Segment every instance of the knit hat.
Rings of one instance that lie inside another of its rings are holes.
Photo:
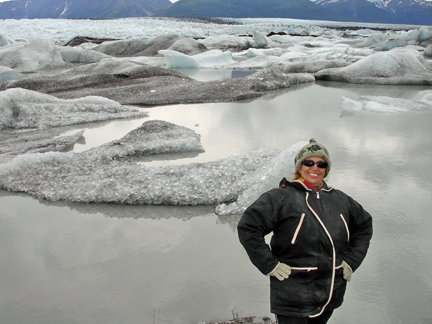
[[[312,137],[307,145],[300,149],[295,158],[295,170],[299,170],[301,166],[302,161],[311,157],[318,156],[316,157],[321,157],[326,161],[328,165],[326,169],[325,177],[327,176],[330,170],[331,166],[331,162],[328,150],[321,144],[316,142]]]

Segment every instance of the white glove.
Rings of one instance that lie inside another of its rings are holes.
[[[272,276],[276,277],[279,281],[283,281],[283,280],[288,278],[291,273],[291,267],[283,263],[279,263],[276,267],[269,275]]]
[[[353,271],[352,270],[350,266],[344,261],[342,261],[343,274],[343,278],[348,282],[352,281],[351,280]]]

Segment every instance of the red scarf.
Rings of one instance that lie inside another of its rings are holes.
[[[301,177],[297,178],[297,180],[302,182],[306,187],[316,192],[320,191],[323,185],[323,183],[322,181],[320,185],[314,185],[306,181],[304,178]]]

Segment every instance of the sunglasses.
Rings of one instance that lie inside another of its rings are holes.
[[[314,162],[313,160],[303,160],[302,163],[303,165],[308,167],[312,167],[316,164],[318,168],[327,168],[328,165],[327,162],[323,161]]]

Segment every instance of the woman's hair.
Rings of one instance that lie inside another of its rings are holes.
[[[295,180],[299,178],[300,176],[301,178],[300,170],[301,172],[301,168],[297,170],[293,173],[292,181],[293,180]]]

